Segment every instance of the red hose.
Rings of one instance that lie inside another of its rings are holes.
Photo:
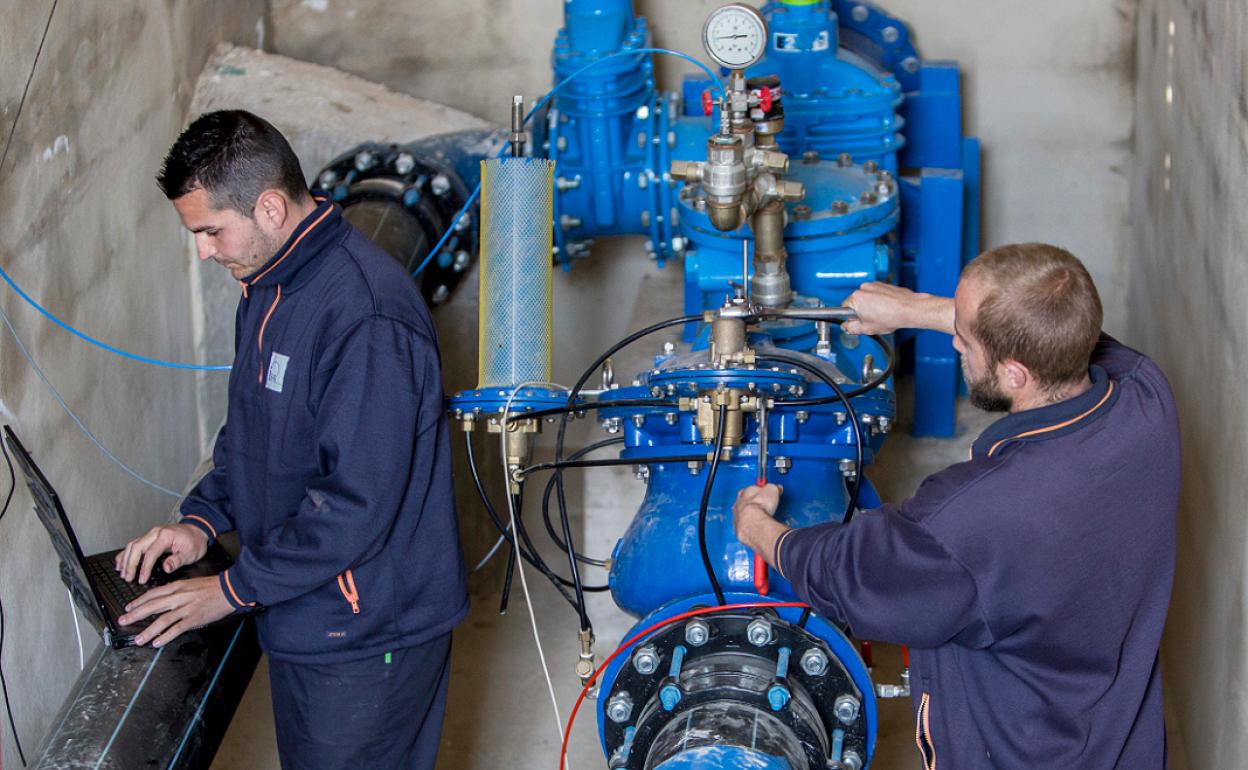
[[[565,766],[567,749],[571,731],[576,715],[588,692],[608,665],[623,652],[638,641],[656,631],[676,622],[701,615],[724,611],[745,609],[789,607],[807,609],[811,607],[807,604],[800,602],[752,602],[708,607],[687,611],[652,625],[635,634],[624,642],[597,667],[579,694],[569,715],[562,739],[560,759],[558,767],[562,770]]]

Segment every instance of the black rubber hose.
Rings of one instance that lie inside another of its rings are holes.
[[[706,482],[700,504],[698,519],[698,539],[701,558],[717,602],[722,607],[726,602],[709,554],[706,532],[709,502],[725,439],[727,405],[720,405],[719,410],[713,456],[710,463]]]
[[[517,549],[513,540],[509,540],[512,546],[508,550],[508,556],[505,575],[501,595],[499,609],[499,614],[502,615],[507,611],[516,561]]]
[[[580,376],[569,393],[566,407],[573,408],[582,387],[606,360],[623,348],[635,341],[658,331],[692,321],[700,320],[701,316],[684,316],[657,323],[630,334],[613,345],[597,358]],[[569,514],[567,509],[562,474],[556,474],[556,494],[562,530],[565,534],[565,540],[571,545]],[[561,416],[555,449],[555,468],[562,460],[569,414],[565,413]],[[579,566],[573,550],[569,547],[568,563],[575,582],[579,582]],[[584,630],[586,621],[583,616],[581,625]]]
[[[843,523],[849,523],[856,509],[863,476],[864,440],[860,423],[850,400],[852,397],[838,385],[832,377],[817,367],[800,358],[768,352],[759,358],[778,361],[800,368],[814,375],[831,388],[835,394],[834,400],[839,400],[844,406],[848,421],[852,424],[856,451],[856,474],[848,498]],[[785,406],[808,405],[810,402],[792,401],[779,401]],[[814,399],[824,403],[823,399]]]
[[[677,463],[705,460],[705,454],[695,454],[648,459],[628,458],[605,458],[597,460],[566,460],[559,462],[540,463],[526,468],[520,472],[522,477],[526,477],[533,473],[550,470],[560,470],[574,468],[584,468],[632,465],[645,465],[670,462]]]
[[[591,402],[569,406],[554,407],[541,410],[511,413],[505,420],[511,422],[534,418],[541,418],[564,415],[587,411],[592,409],[611,408],[654,407],[665,406],[674,407],[679,404],[670,401],[655,399],[622,399],[617,401],[603,402]]]
[[[611,346],[593,362],[580,376],[568,394],[568,403],[563,406],[569,410],[559,418],[559,432],[554,444],[554,468],[558,468],[563,459],[563,445],[568,433],[568,412],[579,412],[577,405],[577,397],[581,390],[602,364],[620,350],[639,339],[667,328],[698,320],[702,316],[681,316],[656,323],[632,333]],[[556,473],[555,478],[555,498],[559,505],[559,521],[564,533],[572,532],[572,525],[569,521],[567,499],[565,499],[562,473]],[[580,567],[573,551],[569,547],[568,566],[572,571],[573,582],[580,583]],[[565,533],[564,537],[568,544],[572,543],[572,535]],[[572,467],[590,467],[590,465],[572,465]],[[585,620],[583,616],[581,629],[585,629]]]
[[[545,528],[552,541],[562,549],[567,547],[553,526],[550,510],[550,499],[555,486],[555,477],[560,474],[562,470],[556,470],[546,484],[542,500],[542,515]],[[570,456],[569,460],[576,460],[585,455],[612,445],[623,443],[624,439],[620,436],[600,441],[578,450]],[[574,551],[575,557],[579,562],[592,566],[605,568],[607,564],[605,560],[591,558]]]
[[[476,489],[488,516],[505,540],[513,549],[518,547],[514,537],[508,533],[508,527],[499,517],[490,501],[481,481],[470,436],[465,436],[466,452],[470,471]],[[572,587],[572,582],[552,571],[539,554],[529,552],[525,547],[520,547],[518,554],[550,580],[560,594],[573,608],[577,610],[575,598],[565,590],[564,586]],[[587,591],[594,592],[610,590],[608,585],[586,587]],[[522,518],[517,515],[517,529],[521,529],[523,525]]]
[[[561,477],[557,482],[557,497],[559,508],[561,512],[561,526],[565,543],[564,551],[567,555],[580,611],[580,631],[592,631],[592,625],[589,619],[584,598],[584,592],[581,580],[580,570],[576,558],[576,553],[572,541],[570,517],[567,513],[567,507]]]
[[[886,367],[879,377],[857,388],[848,391],[843,394],[846,398],[854,398],[872,391],[884,385],[893,374],[895,370],[896,358],[894,348],[885,338],[879,335],[870,335],[870,339],[876,342],[884,351],[888,362]],[[809,399],[786,400],[784,404],[792,406],[813,406],[833,403],[842,400],[841,394],[831,396]]]

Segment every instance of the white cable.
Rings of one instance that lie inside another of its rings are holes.
[[[562,745],[564,728],[549,668],[543,650],[523,564],[524,559],[518,558],[515,561],[519,574],[536,646],[550,696],[556,722],[556,730],[559,742]],[[503,428],[500,432],[501,459],[505,481],[509,486],[511,482],[511,471],[507,463],[507,421],[514,398],[522,389],[539,386],[544,386],[566,391],[567,387],[556,383],[536,382],[526,382],[515,386],[508,398],[502,413]],[[517,515],[512,495],[509,488],[506,496],[510,519],[509,526],[512,532],[517,532],[516,519]],[[565,770],[570,770],[570,755],[565,755]],[[514,547],[519,547],[518,541]]]
[[[75,631],[75,638],[78,644],[78,649],[80,664],[80,672],[85,668],[85,663],[84,652],[78,619],[78,615],[76,606],[73,601],[72,592],[67,588],[67,594],[69,601],[71,611],[71,615],[74,621]]]
[[[492,547],[471,571],[475,573],[484,567],[507,540],[505,532],[498,539]],[[509,532],[510,526],[507,529]]]
[[[0,318],[7,327],[19,349],[36,374],[63,409],[88,439],[110,460],[135,479],[151,488],[177,499],[182,499],[181,494],[149,480],[130,467],[106,447],[85,425],[53,385],[38,365],[18,334],[7,314],[0,307]]]

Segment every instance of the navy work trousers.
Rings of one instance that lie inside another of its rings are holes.
[[[279,756],[283,770],[331,770],[365,768],[380,770],[433,770],[445,711],[450,669],[451,634],[447,634],[420,645],[350,662],[324,665],[302,664],[270,660],[270,677]]]

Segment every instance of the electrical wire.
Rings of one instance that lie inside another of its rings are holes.
[[[0,317],[16,343],[20,351],[37,375],[65,412],[89,440],[111,461],[139,482],[153,489],[176,499],[181,499],[182,494],[147,479],[121,460],[94,435],[72,409],[40,368],[18,334],[7,314],[0,307]]]
[[[555,486],[555,477],[553,473],[546,485],[542,500],[542,510],[543,522],[547,532],[554,543],[562,549],[566,549],[567,546],[556,531],[551,520],[550,507],[550,498]],[[600,441],[578,450],[570,456],[569,460],[576,460],[585,455],[606,447],[623,443],[623,437],[615,437]],[[587,557],[574,550],[575,558],[582,563],[592,566],[606,568],[607,564],[606,560],[596,559]]]
[[[654,324],[628,335],[611,346],[602,354],[583,372],[569,392],[566,407],[574,406],[581,390],[592,375],[608,359],[617,352],[633,342],[655,332],[692,321],[699,320],[702,316],[683,316]],[[556,439],[555,460],[556,496],[562,529],[565,533],[570,531],[569,515],[566,503],[562,473],[563,469],[557,465],[562,461],[568,423],[568,413],[561,416]],[[569,565],[575,580],[579,580],[579,567],[573,550],[569,555]],[[565,536],[570,546],[570,536]]]
[[[3,669],[3,655],[5,628],[4,607],[0,600],[0,691],[3,695],[10,729],[23,767],[27,764],[13,714],[11,698],[7,686],[7,681]],[[10,477],[10,486],[3,506],[0,510],[0,522],[2,522],[9,509],[10,504],[15,493],[17,481],[11,458],[4,440],[0,437],[0,453],[3,453]]]
[[[478,572],[488,563],[501,547],[503,544],[509,542],[505,533],[500,535],[493,545],[485,555],[471,570],[472,573]]]
[[[58,6],[59,0],[52,0],[47,20],[34,56],[30,70],[15,112],[15,116],[0,159],[0,174],[7,159],[24,107],[48,34],[54,16]]]
[[[75,639],[77,643],[80,665],[80,672],[85,668],[85,662],[84,651],[78,619],[77,609],[73,601],[72,591],[68,588],[66,590],[72,617],[74,622],[75,632]]]
[[[28,304],[53,323],[73,335],[93,345],[123,358],[151,365],[182,370],[205,371],[229,371],[232,367],[228,365],[201,365],[167,361],[129,352],[97,339],[81,331],[64,321],[48,310],[21,288],[7,272],[0,268],[0,277]]]
[[[701,558],[718,605],[725,605],[724,595],[710,558],[707,540],[707,522],[710,497],[725,441],[727,405],[719,405],[715,441],[713,449],[714,453],[709,466],[707,477],[700,503],[698,518],[698,541]]]
[[[527,419],[583,413],[591,409],[648,407],[677,407],[677,402],[661,399],[647,398],[649,399],[622,399],[605,402],[585,402],[570,406],[554,407],[541,410],[518,412],[503,418],[509,422]]]
[[[865,470],[863,466],[865,441],[857,414],[851,402],[851,393],[862,391],[862,388],[848,392],[844,391],[831,376],[812,364],[796,356],[790,356],[768,351],[759,358],[782,362],[802,369],[816,376],[834,391],[835,399],[841,401],[846,411],[847,421],[852,425],[855,444],[855,467],[856,471],[853,483],[848,491],[846,507],[842,523],[847,523],[851,520],[856,509]],[[797,402],[791,401],[782,401],[783,405],[790,406]]]
[[[851,390],[844,393],[846,397],[851,399],[872,391],[884,385],[895,372],[896,359],[894,347],[882,335],[869,335],[870,339],[876,342],[884,351],[888,364],[879,376],[857,388]],[[836,402],[842,400],[840,395],[808,399],[785,400],[785,404],[791,406],[813,406]]]
[[[572,468],[587,468],[664,463],[670,462],[674,463],[698,461],[707,459],[704,454],[698,453],[679,456],[641,459],[635,458],[606,458],[595,460],[566,460],[558,462],[548,462],[526,467],[517,473],[524,478],[534,473],[549,470],[559,471]]]
[[[470,471],[474,484],[487,515],[508,544],[514,545],[514,533],[511,533],[510,525],[503,522],[496,512],[485,491],[480,476],[471,442],[466,440],[466,453]],[[564,590],[564,586],[573,586],[572,582],[550,570],[540,555],[532,553],[521,545],[519,554],[547,577],[572,608],[576,609],[575,598]],[[607,590],[607,586],[586,587],[587,591]],[[518,523],[523,532],[522,519]]]
[[[562,720],[550,672],[542,646],[539,631],[523,565],[523,559],[516,559],[515,564],[519,574],[529,616],[535,643],[548,689],[555,718],[557,734],[562,735]],[[517,385],[512,391],[504,407],[503,414],[510,413],[512,404],[517,395],[523,388],[541,385],[548,385],[558,389],[564,389],[560,385],[552,383],[526,382]],[[500,431],[501,460],[505,479],[510,472],[507,462],[507,453],[506,449],[507,431]],[[510,494],[507,496],[511,529],[516,532],[516,497]],[[584,627],[584,600],[579,579],[579,574],[574,570],[578,603],[581,607]],[[566,770],[570,770],[570,764],[566,758],[561,758],[561,764]]]

